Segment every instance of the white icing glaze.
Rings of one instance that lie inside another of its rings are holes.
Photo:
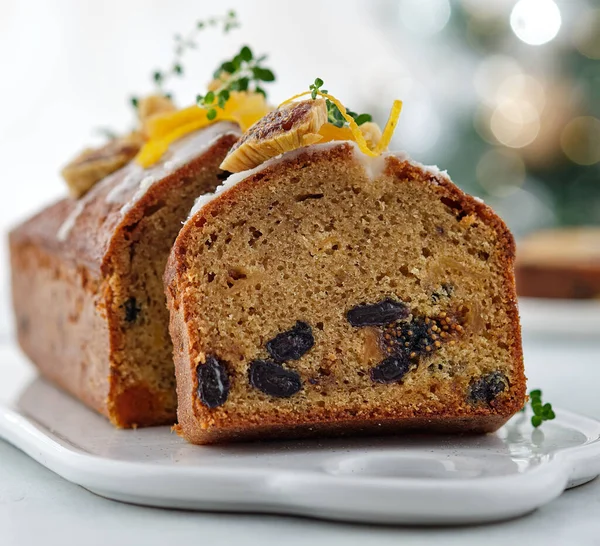
[[[85,207],[86,203],[85,197],[77,201],[76,205],[71,212],[64,221],[59,228],[57,232],[57,238],[60,242],[64,242],[68,237],[75,224],[76,221],[83,211]]]
[[[116,185],[106,196],[106,202],[113,204],[114,203],[121,203],[126,195],[139,183],[140,179],[144,172],[144,169],[138,164],[133,162],[125,167],[129,172],[123,179],[120,184]]]
[[[133,161],[117,172],[110,175],[101,181],[87,194],[79,200],[74,208],[57,231],[57,239],[62,242],[66,240],[89,201],[91,201],[102,187],[112,182],[116,176],[121,176],[125,173],[120,183],[110,190],[105,199],[108,204],[122,204],[120,211],[121,215],[125,215],[145,194],[155,183],[161,180],[203,153],[208,149],[220,138],[228,134],[238,137],[242,134],[237,124],[229,122],[217,122],[183,137],[170,147],[166,153],[163,160],[156,165],[146,169]],[[127,197],[137,186],[137,189],[131,198],[124,202]]]
[[[485,203],[483,199],[479,197],[475,196],[473,196],[473,199],[479,203],[483,204]]]
[[[79,217],[83,212],[88,203],[92,201],[101,190],[103,186],[111,183],[117,177],[121,175],[122,169],[108,176],[92,187],[90,191],[77,201],[74,208],[61,225],[58,230],[56,236],[60,242],[64,242],[69,236]],[[131,164],[123,168],[128,169]]]
[[[419,168],[424,171],[432,175],[432,176],[449,178],[446,170],[441,170],[435,165],[425,165],[407,157],[406,156],[406,160],[412,165]]]
[[[169,175],[206,151],[219,139],[228,134],[240,136],[241,132],[236,124],[229,122],[217,122],[207,127],[190,134],[177,141],[177,146],[171,146],[160,163],[148,169],[141,169],[132,187],[138,186],[137,192],[121,207],[121,214],[125,215],[146,193],[154,184]]]

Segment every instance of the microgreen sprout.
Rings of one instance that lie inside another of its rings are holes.
[[[529,392],[530,403],[533,413],[531,420],[532,425],[536,428],[540,427],[544,421],[554,420],[556,416],[551,404],[542,402],[542,391],[538,389]],[[525,407],[521,410],[525,412]]]

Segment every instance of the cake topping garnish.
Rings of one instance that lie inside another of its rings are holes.
[[[273,157],[285,152],[320,141],[322,137],[317,134],[321,126],[326,123],[327,115],[326,105],[323,99],[298,102],[284,106],[268,114],[252,126],[233,147],[221,165],[222,169],[232,172],[240,172],[254,167]]]
[[[233,58],[221,63],[214,74],[214,79],[205,95],[197,95],[197,105],[178,110],[172,99],[172,92],[166,88],[174,78],[184,75],[183,56],[188,50],[197,48],[196,35],[201,29],[221,26],[226,33],[239,25],[235,12],[229,11],[224,17],[198,21],[191,33],[186,36],[176,35],[175,55],[169,69],[163,70],[154,70],[151,79],[156,88],[156,93],[145,98],[131,97],[130,101],[136,110],[139,128],[124,137],[115,137],[111,130],[111,140],[105,145],[98,148],[84,150],[62,170],[62,174],[73,197],[80,198],[103,178],[121,168],[135,158],[138,164],[146,168],[158,162],[173,142],[192,132],[219,120],[236,122],[244,131],[270,111],[265,99],[263,84],[274,81],[275,77],[272,70],[264,66],[265,56],[255,57],[249,46],[243,46]]]
[[[262,94],[266,98],[266,92],[261,85],[275,81],[275,76],[272,70],[261,65],[267,56],[254,57],[252,50],[247,46],[243,46],[238,54],[231,59],[222,63],[214,74],[214,79],[209,86],[209,91],[204,95],[197,95],[196,100],[198,106],[207,110],[207,118],[211,120],[216,119],[220,110],[224,110],[232,92],[245,92]]]
[[[358,114],[345,108],[341,102],[322,88],[323,80],[317,78],[307,91],[294,96],[282,103],[276,111],[269,114],[252,126],[224,160],[221,167],[231,172],[240,172],[257,166],[269,159],[285,152],[316,143],[323,143],[333,141],[354,141],[363,153],[372,157],[378,156],[387,149],[399,117],[402,104],[399,100],[394,101],[390,116],[383,133],[378,125],[372,122],[370,114]],[[310,99],[296,102],[296,100],[310,94]]]
[[[270,111],[262,84],[276,80],[273,72],[262,64],[266,58],[265,54],[256,59],[249,46],[243,46],[239,52],[230,60],[223,62],[214,73],[214,80],[209,84],[207,94],[196,96],[196,105],[161,116],[148,125],[146,135],[148,140],[136,158],[137,162],[146,168],[157,162],[167,150],[170,144],[189,133],[206,126],[215,121],[231,121],[237,123],[244,132]]]
[[[123,137],[114,138],[102,147],[85,149],[62,169],[61,173],[68,187],[72,197],[79,198],[86,194],[97,182],[119,169],[131,161],[139,151],[143,143],[143,138],[139,132],[134,132]]]
[[[172,99],[173,95],[173,91],[166,86],[171,83],[173,79],[181,78],[185,73],[183,60],[185,54],[191,50],[198,50],[198,34],[209,29],[217,30],[221,28],[224,34],[228,34],[230,30],[241,27],[234,10],[229,10],[224,16],[214,17],[204,20],[200,20],[196,21],[188,33],[184,35],[178,33],[174,35],[175,46],[172,60],[167,68],[153,70],[150,75],[151,84],[156,88],[156,94],[167,98]],[[135,96],[129,98],[133,107],[137,108],[141,99]]]
[[[365,132],[372,138],[376,132],[369,114],[357,114],[348,110],[338,99],[322,88],[324,81],[318,77],[313,84],[309,87],[309,91],[303,92],[292,97],[285,101],[283,105],[310,94],[314,101],[318,96],[327,99],[328,113],[328,124],[340,130],[336,133],[331,127],[326,128],[330,131],[330,139],[323,138],[322,143],[331,140],[348,140],[348,132],[357,144],[360,150],[365,154],[371,157],[376,157],[386,150],[391,140],[401,112],[402,104],[401,100],[394,100],[388,120],[379,140],[376,144],[369,144]],[[364,133],[360,127],[364,125]],[[344,124],[340,125],[341,118]]]

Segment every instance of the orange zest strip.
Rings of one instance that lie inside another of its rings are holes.
[[[352,135],[360,150],[365,154],[371,157],[377,157],[388,147],[398,122],[402,107],[402,101],[398,100],[394,101],[381,139],[374,149],[370,149],[356,121],[347,113],[346,109],[340,101],[330,94],[317,91],[318,95],[330,100],[339,110],[343,118],[347,121]],[[312,91],[306,91],[299,94],[295,95],[283,102],[280,106],[285,105],[299,98],[312,94]]]
[[[136,157],[136,162],[145,168],[149,167],[159,161],[172,143],[188,134],[218,121],[232,121],[238,124],[243,131],[267,114],[270,110],[262,94],[234,92],[224,109],[217,109],[217,116],[212,120],[207,119],[207,110],[197,106],[193,106],[180,110],[159,115],[149,120],[146,129],[148,139]]]

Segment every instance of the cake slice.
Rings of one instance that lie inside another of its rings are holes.
[[[235,440],[420,430],[443,432],[487,432],[496,430],[525,404],[525,383],[513,269],[515,245],[506,225],[484,203],[461,192],[443,172],[418,164],[402,154],[378,153],[348,140],[317,143],[291,150],[284,143],[323,140],[336,128],[311,127],[304,117],[326,106],[320,98],[291,105],[269,115],[237,143],[222,166],[232,170],[270,149],[273,156],[282,142],[284,154],[229,177],[218,191],[200,198],[173,246],[165,277],[177,381],[179,433],[191,442],[201,444]],[[301,128],[295,139],[283,134],[292,127]]]
[[[66,199],[51,206],[13,230],[10,235],[13,297],[19,344],[43,375],[106,416],[118,427],[170,424],[175,421],[176,403],[171,345],[162,279],[170,248],[196,197],[200,194],[214,190],[225,176],[219,165],[240,134],[239,128],[235,123],[219,122],[193,132],[173,143],[158,163],[146,169],[134,161],[97,183],[80,200]],[[111,163],[103,154],[87,154],[76,161],[86,174],[98,171],[86,163],[100,158],[103,168]]]
[[[543,230],[531,234],[520,241],[516,266],[517,288],[520,296],[540,298],[584,299],[594,300],[600,298],[600,228],[592,226],[581,226]]]

